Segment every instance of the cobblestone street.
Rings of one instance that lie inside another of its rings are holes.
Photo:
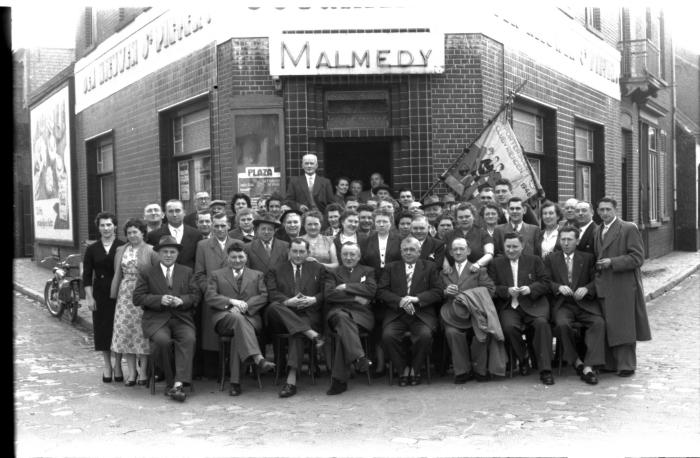
[[[335,398],[324,395],[330,380],[325,374],[313,387],[305,375],[298,384],[299,394],[291,399],[279,399],[271,376],[263,377],[263,391],[259,391],[251,378],[244,381],[242,397],[234,399],[219,391],[214,381],[199,381],[185,403],[180,405],[162,396],[162,382],[155,397],[142,387],[125,388],[121,383],[103,384],[100,380],[101,355],[93,351],[91,338],[82,330],[50,316],[43,305],[16,293],[14,307],[15,359],[16,455],[23,456],[154,456],[295,455],[299,456],[356,455],[393,456],[430,455],[581,455],[602,454],[607,456],[700,455],[700,310],[698,306],[700,284],[697,273],[648,305],[653,341],[638,344],[638,368],[635,377],[626,379],[603,373],[597,386],[584,385],[567,367],[551,388],[540,384],[536,374],[482,384],[453,385],[451,376],[434,377],[432,384],[413,387],[388,386],[384,378],[374,380],[370,387],[361,376],[349,382],[349,391]]]

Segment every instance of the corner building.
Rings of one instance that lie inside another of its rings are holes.
[[[648,180],[648,157],[638,154],[641,118],[628,93],[621,93],[621,65],[626,38],[619,9],[542,7],[536,18],[515,9],[456,11],[438,3],[431,8],[257,7],[220,7],[209,11],[126,8],[96,11],[87,7],[78,34],[75,70],[75,109],[79,240],[98,238],[92,222],[99,210],[116,211],[121,225],[130,217],[141,217],[145,203],[178,197],[192,210],[194,192],[208,189],[214,198],[229,200],[235,192],[246,192],[256,201],[276,190],[284,193],[287,177],[300,174],[303,153],[317,153],[323,176],[359,178],[367,183],[371,172],[380,171],[393,188],[409,187],[420,197],[497,112],[512,90],[527,81],[514,100],[513,127],[550,200],[562,202],[573,196],[594,202],[604,195],[616,196],[625,217],[643,225],[639,184]],[[666,155],[659,157],[656,202],[668,212],[650,239],[659,249],[646,251],[658,256],[673,249],[673,183],[670,97],[659,102],[652,93],[653,102],[668,109],[655,119],[667,134]],[[634,115],[621,123],[624,106]],[[657,95],[668,90],[661,83]]]

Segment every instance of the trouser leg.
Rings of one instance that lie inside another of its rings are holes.
[[[618,371],[625,370],[636,370],[636,342],[631,344],[626,344],[610,347],[616,364],[616,368]]]
[[[575,319],[575,314],[569,307],[562,305],[557,311],[555,318],[555,334],[558,338],[561,344],[561,349],[564,360],[568,362],[569,364],[574,365],[578,356],[576,348],[575,334],[571,325]]]
[[[364,355],[359,336],[359,331],[358,326],[347,312],[340,310],[336,310],[329,313],[328,318],[328,323],[330,327],[337,335],[332,367],[332,377],[344,382],[348,380],[350,375],[350,364],[356,359]]]
[[[583,362],[585,366],[597,366],[605,364],[605,320],[600,316],[591,314],[582,310],[577,316],[577,320],[581,322],[585,327],[585,335],[584,339],[586,348],[586,352]]]
[[[399,318],[384,325],[384,329],[382,335],[382,344],[385,350],[385,352],[391,360],[394,368],[401,375],[408,363],[407,359],[406,350],[402,344],[403,336],[408,329],[407,324],[400,318]]]
[[[446,339],[452,355],[452,359],[454,374],[457,375],[468,373],[472,371],[472,367],[467,340],[466,330],[459,329],[449,325],[450,324],[444,324],[444,330]]]
[[[183,382],[190,383],[192,379],[193,357],[195,351],[196,339],[196,334],[195,329],[181,322],[177,323],[172,323],[171,327],[172,331],[174,356],[175,362],[175,380]],[[179,319],[171,317],[170,322]]]
[[[427,356],[431,350],[433,337],[432,336],[432,331],[429,326],[428,326],[416,317],[412,317],[412,322],[410,326],[411,336],[411,351],[412,361],[411,365],[416,375],[418,375],[425,364]]]
[[[482,343],[474,336],[472,336],[470,348],[471,354],[471,362],[474,370],[477,374],[486,376],[488,369],[488,346],[491,338],[492,338],[490,334],[486,334],[486,339]],[[467,335],[469,336],[472,332],[468,330]]]
[[[499,317],[501,324],[502,330],[507,341],[513,350],[517,359],[521,361],[525,359],[526,352],[525,345],[522,339],[522,333],[523,325],[521,315],[516,310],[509,307],[500,312]],[[515,363],[511,360],[511,367]]]
[[[165,375],[166,384],[168,387],[172,386],[175,381],[171,361],[171,329],[166,325],[157,330],[151,337],[150,353],[152,354],[154,359]]]

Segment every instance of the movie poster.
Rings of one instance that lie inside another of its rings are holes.
[[[30,110],[33,197],[33,214],[35,239],[74,243],[72,196],[71,191],[71,164],[69,112],[69,88],[66,86]]]

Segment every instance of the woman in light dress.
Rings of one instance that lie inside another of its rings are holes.
[[[312,210],[305,213],[303,219],[304,228],[306,233],[301,238],[309,242],[309,256],[307,260],[317,262],[321,264],[327,269],[335,269],[339,264],[335,246],[333,242],[333,238],[329,236],[321,235],[321,226],[323,219],[323,215],[318,211]]]

